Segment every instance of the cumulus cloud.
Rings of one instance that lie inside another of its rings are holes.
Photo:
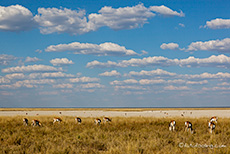
[[[216,39],[218,40],[212,40],[204,42],[200,41],[196,42],[192,42],[188,47],[187,51],[193,51],[202,50],[213,51],[224,52],[229,53],[230,51],[230,38],[226,38],[221,40]]]
[[[206,73],[199,74],[189,75],[187,74],[183,76],[189,79],[229,79],[230,77],[230,73],[227,73],[219,72],[215,74],[213,74],[205,72]]]
[[[136,84],[139,82],[137,80],[133,79],[126,79],[128,80],[121,81],[117,81],[117,80],[110,82],[110,85],[118,85],[131,84]]]
[[[81,84],[80,87],[83,88],[87,89],[96,88],[103,88],[106,86],[99,84],[101,83],[89,83],[85,84]]]
[[[167,43],[169,44],[163,43],[160,47],[161,49],[166,50],[168,49],[173,50],[178,50],[179,49],[179,45],[176,43]]]
[[[150,79],[142,79],[138,82],[142,85],[148,85],[157,84],[161,84],[166,83],[166,81],[162,79],[154,80],[155,79],[148,80]]]
[[[181,27],[185,27],[185,25],[181,23],[177,24]]]
[[[1,54],[0,57],[0,65],[9,65],[10,62],[17,59],[17,58],[11,55],[3,54]]]
[[[14,73],[19,72],[17,73],[24,72],[48,72],[52,71],[50,72],[62,71],[62,68],[56,68],[51,66],[43,65],[30,65],[26,66],[21,66],[13,67],[2,69],[2,72],[5,73]]]
[[[148,18],[155,16],[155,14],[153,13],[147,8],[142,4],[138,4],[138,5],[131,7],[126,7],[115,9],[111,7],[106,6],[102,8],[99,10],[99,14],[93,13],[89,15],[89,24],[91,29],[94,30],[95,30],[103,26],[107,26],[115,30],[127,29],[131,29],[135,28],[140,27],[146,23]]]
[[[229,68],[230,66],[230,57],[226,56],[222,54],[217,56],[213,55],[207,58],[203,58],[203,59],[193,57],[189,57],[186,59],[170,59],[165,57],[159,56],[149,57],[141,59],[139,59],[133,58],[129,60],[124,60],[118,63],[110,61],[104,63],[97,61],[96,60],[91,62],[87,63],[86,67],[93,68],[97,67],[101,68],[114,67],[129,67],[127,66],[138,67],[157,66],[167,67],[168,66],[172,66],[191,67],[218,67]]]
[[[36,78],[70,78],[75,77],[75,76],[71,74],[67,74],[62,72],[49,72],[47,73],[32,73],[28,75],[28,78],[33,78],[31,79]]]
[[[53,85],[54,88],[73,88],[73,85],[68,83],[66,84],[61,84]]]
[[[143,70],[139,72],[131,71],[125,76],[141,77],[152,77],[156,76],[167,77],[171,77],[176,75],[176,73],[167,72],[167,71],[161,69],[157,69],[155,70],[147,71]]]
[[[48,52],[56,52],[71,51],[75,54],[81,54],[103,56],[130,56],[137,55],[137,53],[132,50],[128,49],[127,49],[123,46],[121,46],[117,44],[109,42],[106,42],[98,45],[96,44],[85,43],[73,42],[74,43],[66,44],[52,45],[46,48],[45,51]]]
[[[38,8],[38,13],[34,18],[35,21],[39,24],[41,33],[44,34],[48,34],[56,32],[59,33],[66,33],[75,34],[73,35],[81,34],[87,32],[88,32],[87,27],[87,20],[85,16],[85,11],[83,10],[76,11],[65,8],[61,9],[53,8]]]
[[[25,78],[25,75],[22,73],[12,73],[14,74],[9,74],[5,75],[5,78],[10,79],[21,79]]]
[[[106,71],[106,72],[99,74],[99,76],[112,77],[113,76],[118,77],[116,76],[121,76],[121,74],[115,70],[113,70],[110,72]]]
[[[78,78],[73,78],[69,79],[70,82],[75,83],[80,83],[93,82],[97,82],[101,80],[98,78],[82,77]]]
[[[36,57],[26,57],[25,63],[26,62],[35,62],[40,61],[42,60]]]
[[[151,5],[150,10],[156,12],[165,16],[177,16],[184,17],[185,15],[181,10],[180,13],[172,10],[169,8],[163,5],[160,6],[152,6]]]
[[[66,59],[68,58],[58,58],[50,60],[50,63],[54,65],[55,66],[69,65],[74,64],[75,63],[71,60]]]
[[[186,84],[194,85],[198,85],[207,84],[209,82],[206,80],[202,80],[204,81],[187,81]]]
[[[203,87],[202,90],[209,91],[229,91],[230,89],[230,87],[210,87],[212,88]]]
[[[188,90],[191,89],[186,86],[173,86],[172,85],[164,87],[164,90]]]
[[[52,84],[56,82],[55,80],[51,79],[41,79],[37,80],[26,80],[18,81],[15,83],[19,84],[24,85],[28,85],[43,84]]]
[[[92,13],[86,16],[86,11],[81,9],[77,10],[73,10],[65,8],[38,8],[38,14],[34,16],[32,14],[28,9],[20,5],[13,5],[6,7],[0,6],[0,30],[9,31],[23,31],[28,30],[39,27],[41,34],[62,33],[68,33],[72,35],[77,35],[86,33],[91,31],[95,31],[102,27],[108,27],[114,30],[131,29],[141,27],[145,24],[148,23],[148,19],[155,16],[155,12],[162,15],[167,16],[177,16],[184,17],[183,11],[177,12],[163,5],[161,6],[151,6],[147,9],[142,3],[135,6],[128,7],[113,8],[109,6],[105,6],[100,9],[97,13]]]
[[[5,31],[24,31],[32,29],[35,26],[35,22],[34,22],[32,13],[26,8],[20,5],[12,5],[7,7],[1,6],[0,7],[0,30]]]
[[[217,18],[210,21],[207,21],[205,26],[203,27],[206,28],[207,27],[211,29],[229,29],[230,27],[230,19],[225,19]]]

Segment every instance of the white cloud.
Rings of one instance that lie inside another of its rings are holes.
[[[0,7],[0,30],[5,31],[24,31],[32,29],[35,26],[35,22],[34,22],[32,13],[26,8],[20,5],[12,5],[7,7],[1,6]]]
[[[218,67],[229,68],[230,66],[230,57],[226,56],[222,54],[217,56],[213,55],[207,58],[203,58],[203,59],[193,57],[189,57],[186,59],[169,59],[165,57],[159,56],[158,58],[157,56],[144,58],[142,59],[137,59],[133,58],[129,60],[124,60],[118,63],[110,61],[103,63],[98,61],[94,61],[87,63],[86,67],[94,68],[97,67],[105,68],[110,67],[129,67],[127,66],[138,67],[157,66],[167,67],[168,66],[172,66],[191,67]]]
[[[115,70],[110,71],[112,72],[107,72],[109,71],[99,74],[99,76],[111,77],[116,76],[114,77],[121,76],[121,74]]]
[[[9,65],[10,62],[17,59],[17,58],[11,55],[3,54],[1,54],[0,57],[0,65]]]
[[[164,77],[162,76],[167,77],[175,76],[177,74],[175,73],[168,72],[166,71],[161,69],[157,69],[155,70],[147,71],[143,70],[139,72],[131,71],[125,76],[132,76],[137,77],[135,76],[140,77],[150,77],[159,76]]]
[[[68,84],[61,84],[53,85],[54,88],[73,88],[73,86],[74,85],[70,84],[66,83]]]
[[[137,80],[133,79],[128,79],[126,80],[122,81],[118,81],[116,80],[109,83],[112,85],[118,85],[131,84],[136,84],[139,82]]]
[[[181,10],[179,14],[178,12],[172,10],[169,8],[163,5],[159,6],[152,6],[151,5],[150,10],[156,12],[165,16],[177,16],[184,17],[185,15]]]
[[[32,73],[28,75],[28,78],[32,78],[30,79],[37,78],[68,78],[75,77],[75,76],[71,74],[67,74],[62,72],[49,72],[47,73]]]
[[[218,67],[229,68],[230,66],[230,57],[226,56],[222,54],[223,55],[214,56],[216,55],[209,56],[211,57],[201,59],[199,58],[190,57],[186,59],[182,59],[181,58],[180,63],[179,65],[187,67]]]
[[[185,25],[181,23],[177,24],[182,27],[185,27]]]
[[[152,80],[146,79],[142,79],[138,82],[142,85],[148,85],[157,84],[161,84],[166,83],[166,81],[162,79],[155,80],[151,79]]]
[[[120,86],[121,85],[117,86],[114,87],[116,91],[120,91],[118,90],[123,89],[128,90],[126,89],[131,90],[147,90],[147,89],[141,86],[132,86],[130,85]]]
[[[204,81],[187,81],[186,84],[194,85],[198,85],[207,84],[209,82],[206,80],[202,80]]]
[[[97,82],[101,80],[98,78],[82,77],[78,78],[75,78],[69,79],[70,82],[75,83],[82,83],[93,82]]]
[[[99,84],[101,83],[89,83],[85,84],[81,84],[80,87],[83,88],[87,89],[94,88],[103,88],[106,86]]]
[[[173,50],[178,50],[179,49],[179,45],[176,43],[167,43],[169,44],[163,43],[160,47],[161,49],[166,50],[168,49]]]
[[[225,19],[217,18],[210,21],[207,21],[205,26],[203,27],[206,28],[207,27],[213,29],[229,29],[230,27],[230,19]]]
[[[67,65],[73,64],[75,63],[71,60],[66,59],[68,58],[58,58],[50,60],[50,63],[54,65],[54,66],[58,66]]]
[[[97,13],[92,13],[86,16],[85,10],[73,10],[65,8],[38,8],[38,14],[34,16],[28,9],[20,5],[13,5],[6,7],[0,6],[0,30],[9,31],[23,31],[28,30],[39,27],[41,34],[62,33],[68,33],[72,35],[77,35],[86,33],[91,31],[95,31],[102,27],[108,27],[114,30],[131,29],[141,27],[145,24],[148,23],[148,19],[155,16],[154,11],[165,16],[178,16],[183,17],[184,15],[183,11],[177,12],[172,10],[164,5],[160,6],[151,6],[147,8],[142,4],[137,4],[139,5],[129,7],[129,6],[126,7],[114,8],[107,6],[102,7]]]
[[[35,62],[40,61],[42,60],[36,57],[26,57],[25,63],[26,62]]]
[[[48,34],[56,32],[61,33],[68,33],[76,35],[78,34],[82,34],[88,32],[87,24],[87,20],[85,16],[85,12],[84,10],[74,11],[76,10],[71,10],[66,8],[62,9],[52,8],[39,8],[38,10],[38,14],[34,17],[35,21],[40,25],[40,30],[42,34]]]
[[[220,86],[230,86],[230,83],[228,82],[223,82],[216,85]]]
[[[9,74],[5,75],[5,78],[12,80],[13,79],[24,79],[25,77],[26,76],[22,73],[12,73],[14,74]]]
[[[188,47],[187,51],[193,51],[202,50],[213,51],[224,52],[229,53],[230,51],[230,38],[226,38],[222,40],[212,40],[204,42],[200,41],[196,42],[192,42]]]
[[[56,68],[51,66],[43,65],[30,65],[26,66],[22,66],[12,67],[4,69],[2,69],[2,72],[5,73],[9,73],[24,72],[45,72],[49,71],[47,72],[52,71],[50,72],[57,71],[62,71],[62,68]]]
[[[55,80],[51,79],[41,79],[37,80],[28,80],[18,81],[15,83],[19,84],[24,85],[28,85],[43,84],[51,84],[55,83]]]
[[[213,74],[205,72],[205,73],[200,74],[188,75],[187,74],[182,76],[186,77],[184,78],[193,79],[229,79],[230,77],[230,73],[227,73],[219,72],[215,74]]]
[[[230,89],[230,87],[210,87],[212,88],[203,87],[202,90],[209,91],[229,91]]]
[[[115,9],[111,7],[106,6],[102,8],[99,10],[99,14],[93,13],[88,16],[89,20],[89,26],[92,30],[96,30],[101,27],[106,26],[110,27],[112,29],[116,30],[127,29],[131,29],[140,27],[147,23],[147,19],[156,15],[153,13],[147,8],[142,4],[138,4],[138,5],[131,7],[126,7]]]
[[[109,42],[106,42],[98,45],[96,44],[85,43],[73,42],[74,43],[66,44],[52,45],[46,48],[45,51],[48,52],[58,52],[69,51],[73,51],[74,54],[84,54],[88,55],[88,54],[92,55],[103,56],[128,56],[137,55],[137,53],[132,50],[128,49],[127,49],[123,46],[121,46],[117,44]]]
[[[172,85],[164,87],[164,90],[188,90],[191,89],[186,86],[173,86]]]

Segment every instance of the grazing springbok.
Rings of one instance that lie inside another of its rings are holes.
[[[215,129],[216,126],[214,122],[209,122],[209,132],[211,133],[216,130]]]
[[[192,123],[188,121],[186,121],[185,124],[185,131],[190,131],[192,135],[194,132],[194,131],[192,127]]]
[[[82,121],[81,118],[77,117],[75,119],[76,123],[81,124]]]
[[[169,123],[169,131],[175,131],[176,122],[177,121],[173,120]]]
[[[100,126],[101,121],[102,120],[98,118],[97,117],[94,121],[96,125],[99,124]]]
[[[34,120],[36,119],[32,120],[32,124],[30,124],[34,127],[35,126],[41,126],[41,122],[38,120]]]
[[[104,123],[111,122],[111,119],[107,117],[103,117],[103,121]]]
[[[28,124],[28,119],[27,118],[23,118],[23,123],[26,127]]]
[[[63,120],[61,118],[55,117],[53,119],[53,124],[57,122],[59,123]]]

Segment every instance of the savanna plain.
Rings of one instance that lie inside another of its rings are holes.
[[[215,132],[211,134],[208,131],[208,118],[162,117],[163,118],[149,117],[112,117],[112,122],[108,123],[102,123],[99,125],[95,125],[93,117],[83,117],[81,125],[75,122],[75,117],[71,116],[58,116],[62,119],[61,123],[53,123],[53,116],[28,116],[29,124],[28,126],[23,125],[22,119],[27,116],[0,116],[0,153],[17,153],[56,154],[79,153],[92,154],[102,153],[109,154],[141,154],[164,153],[224,153],[222,154],[230,153],[230,118],[219,118],[216,127]],[[184,130],[184,121],[191,121],[196,132],[193,134]],[[168,127],[170,120],[176,120],[176,132],[169,131]],[[42,124],[42,126],[31,126],[31,119],[38,119]],[[94,117],[102,119],[104,117]]]

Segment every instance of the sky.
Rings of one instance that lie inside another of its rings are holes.
[[[129,1],[119,0],[110,1],[106,0],[67,0],[63,1],[43,0],[16,0],[12,1],[0,0],[0,107],[223,107],[230,106],[230,11],[230,1],[223,1],[199,0],[195,1],[181,0],[164,0],[160,1],[156,0]]]

